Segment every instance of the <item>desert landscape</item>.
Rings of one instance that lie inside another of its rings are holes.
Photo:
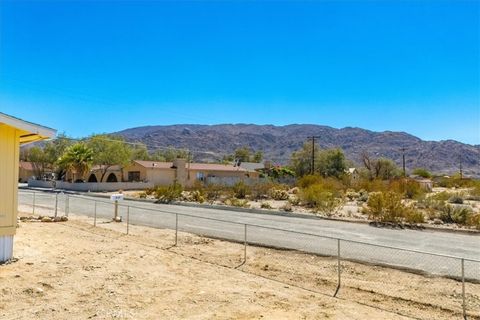
[[[174,231],[135,226],[130,226],[130,235],[125,235],[125,224],[99,220],[97,229],[92,226],[92,218],[71,215],[68,222],[44,223],[22,213],[15,245],[15,261],[0,267],[0,315],[5,319],[41,318],[46,319],[156,319],[160,318],[179,319],[407,319],[452,319],[461,317],[461,282],[449,279],[429,277],[386,268],[365,265],[343,261],[342,267],[344,286],[336,298],[332,298],[336,285],[336,259],[295,252],[248,246],[248,262],[243,265],[243,245],[181,233],[178,245],[173,247]],[[480,319],[480,284],[467,283],[467,301],[471,319]]]

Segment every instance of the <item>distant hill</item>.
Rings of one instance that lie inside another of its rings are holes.
[[[361,155],[364,150],[376,157],[384,157],[391,158],[400,166],[402,154],[401,148],[406,147],[406,163],[408,169],[423,167],[437,173],[450,173],[457,172],[462,158],[464,172],[468,175],[480,176],[480,145],[469,145],[452,140],[440,141],[424,141],[408,133],[387,131],[383,132],[375,132],[359,128],[348,127],[341,129],[317,125],[300,125],[296,124],[284,126],[241,124],[201,125],[184,124],[167,126],[149,126],[128,129],[115,134],[121,135],[130,141],[140,141],[146,144],[150,150],[169,146],[179,148],[187,148],[195,151],[196,160],[213,161],[225,154],[230,154],[238,147],[247,146],[256,151],[263,150],[266,159],[270,159],[283,164],[287,163],[291,153],[300,148],[309,135],[319,136],[318,143],[322,148],[329,148],[338,147],[342,148],[349,159],[357,163],[361,163]]]

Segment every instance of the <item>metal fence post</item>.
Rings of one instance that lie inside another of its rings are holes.
[[[57,217],[58,209],[58,193],[57,191],[55,198],[55,205],[54,216]]]
[[[130,210],[130,206],[127,206],[127,236],[129,233],[129,222]]]
[[[94,227],[96,227],[97,213],[97,202],[95,199],[94,204]]]
[[[33,204],[32,215],[35,215],[35,206],[36,198],[36,194],[37,193],[33,192]]]
[[[244,227],[244,261],[243,263],[245,264],[247,260],[247,224],[245,224]]]
[[[337,239],[337,271],[338,275],[337,286],[336,290],[334,294],[334,297],[336,297],[340,289],[341,285],[341,252],[340,239]]]
[[[175,242],[174,246],[177,246],[178,242],[178,213],[176,213],[175,224]]]
[[[67,194],[65,194],[66,198],[65,199],[65,216],[67,216],[68,218],[69,212],[69,195]]]
[[[463,318],[466,320],[467,320],[466,305],[465,286],[465,261],[463,257],[461,260],[461,266],[462,284],[462,302]]]

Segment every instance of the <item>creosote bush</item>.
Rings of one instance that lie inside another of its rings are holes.
[[[181,185],[177,183],[175,183],[169,186],[157,186],[155,189],[154,193],[155,197],[158,201],[158,202],[165,203],[169,203],[173,201],[178,200],[182,195],[182,193],[183,189]]]
[[[275,200],[288,200],[289,198],[289,196],[288,191],[280,189],[271,189],[269,192],[270,197]]]
[[[300,198],[303,204],[321,213],[327,214],[331,214],[335,212],[341,204],[342,200],[336,197],[334,193],[321,184],[314,184],[302,190],[300,194]]]
[[[440,212],[439,218],[446,223],[455,223],[465,225],[473,220],[471,220],[474,215],[473,211],[470,207],[455,205],[450,205],[446,204]]]
[[[425,191],[418,182],[408,179],[399,179],[392,181],[389,185],[389,191],[392,191],[401,194],[403,198],[410,199],[418,199],[425,195]]]
[[[262,203],[261,204],[261,208],[264,209],[272,209],[272,207],[268,202],[264,202]]]
[[[388,191],[390,192],[374,192],[370,193],[365,211],[372,220],[384,222],[402,222],[402,221],[414,223],[420,223],[425,221],[422,213],[414,209],[413,207],[403,204],[401,195],[395,192]]]
[[[229,198],[225,200],[225,204],[228,205],[236,207],[248,208],[249,207],[248,202],[248,200],[235,198]]]
[[[464,200],[460,195],[455,195],[451,197],[448,200],[449,203],[456,204],[463,204]]]
[[[232,189],[233,191],[234,197],[240,199],[244,199],[249,195],[251,194],[251,188],[243,181],[241,180],[234,184],[234,185]]]

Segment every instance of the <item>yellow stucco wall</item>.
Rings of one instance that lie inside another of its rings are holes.
[[[19,141],[20,131],[4,124],[0,124],[0,236],[11,235],[15,235],[17,215],[17,188],[19,161]]]
[[[170,185],[174,182],[176,178],[174,169],[147,169],[146,172],[146,179],[147,181],[155,184],[156,185]]]
[[[127,166],[123,169],[123,177],[124,181],[129,181],[128,178],[128,173],[137,171],[140,172],[140,181],[144,181],[147,179],[146,168],[137,164],[138,163],[132,163],[131,165]]]

